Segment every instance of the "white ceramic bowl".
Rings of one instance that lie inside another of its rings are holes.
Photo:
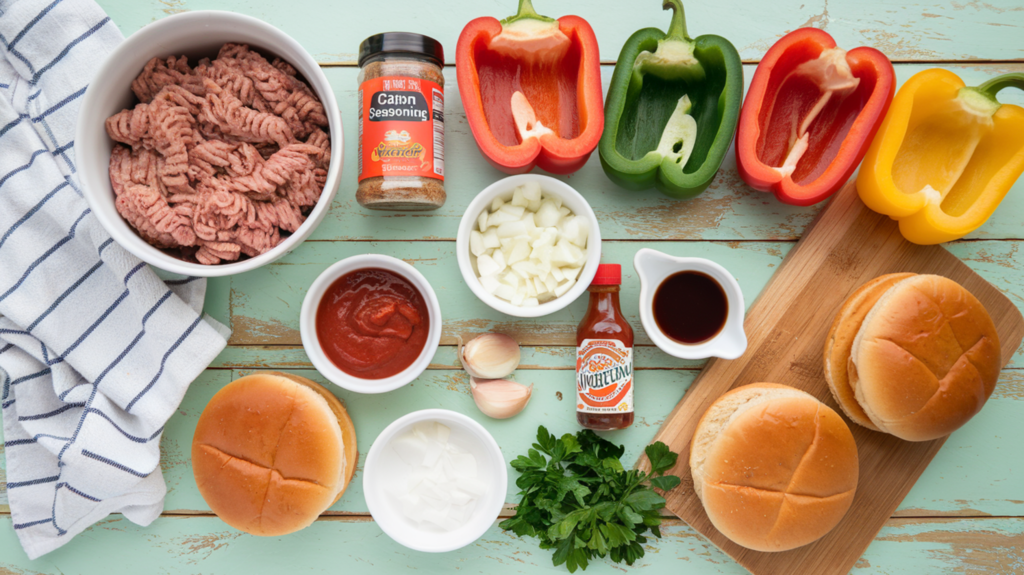
[[[77,165],[84,194],[94,214],[113,239],[130,252],[151,265],[175,273],[204,277],[222,276],[250,271],[284,256],[309,236],[328,211],[337,189],[342,168],[343,140],[341,116],[334,93],[319,66],[298,42],[280,30],[256,18],[225,11],[194,11],[176,14],[147,25],[132,35],[116,49],[104,63],[85,93],[78,121],[75,146]],[[185,54],[192,66],[202,57],[215,57],[220,47],[227,42],[247,43],[267,56],[278,56],[294,66],[310,85],[323,104],[329,121],[332,150],[325,188],[318,202],[302,226],[273,249],[256,257],[217,265],[205,265],[183,261],[150,245],[116,211],[108,170],[113,142],[105,131],[105,119],[137,102],[129,86],[151,58]]]
[[[370,394],[392,391],[414,380],[427,368],[439,344],[442,328],[441,310],[435,293],[429,283],[414,267],[403,261],[390,256],[374,254],[365,254],[344,259],[330,266],[315,279],[305,295],[300,313],[300,334],[304,349],[316,369],[326,378],[337,385],[351,391]],[[390,271],[406,279],[415,286],[423,297],[428,310],[430,327],[425,345],[417,359],[403,371],[387,378],[377,379],[365,379],[353,376],[341,370],[324,354],[316,333],[316,317],[318,306],[326,291],[338,278],[352,271],[368,268],[376,268]]]
[[[598,221],[590,205],[579,192],[564,182],[551,177],[532,173],[507,177],[492,184],[479,193],[469,205],[461,221],[457,234],[457,260],[465,282],[479,299],[497,311],[516,317],[538,317],[547,315],[562,309],[578,298],[589,286],[596,274],[601,255],[601,239]],[[489,210],[494,198],[499,197],[506,201],[510,200],[516,187],[531,181],[539,182],[544,193],[561,197],[564,206],[570,209],[574,215],[586,218],[590,226],[587,244],[587,259],[576,283],[563,295],[537,306],[527,307],[517,306],[486,291],[478,278],[471,256],[469,245],[470,232],[475,228],[478,217],[485,209]]]
[[[374,520],[388,536],[408,548],[425,552],[447,552],[469,545],[481,537],[494,523],[503,509],[507,488],[507,465],[498,444],[482,425],[465,415],[445,409],[427,409],[408,414],[391,423],[375,440],[366,457],[363,474],[363,487],[366,504]],[[408,468],[388,445],[391,440],[410,429],[415,424],[424,421],[437,421],[451,428],[450,442],[477,455],[478,478],[490,487],[488,491],[479,501],[472,516],[462,527],[448,532],[427,530],[406,519],[390,495],[389,489],[402,488],[400,477]]]

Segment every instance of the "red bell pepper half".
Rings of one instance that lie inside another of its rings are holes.
[[[576,16],[565,16],[557,20],[537,15],[530,0],[520,0],[518,15],[499,21],[490,17],[475,18],[461,31],[456,50],[457,80],[467,119],[480,150],[492,165],[509,174],[526,173],[536,165],[551,173],[568,174],[578,170],[586,161],[600,140],[604,121],[598,45],[594,32],[586,21]]]
[[[892,101],[895,85],[893,66],[884,54],[872,48],[860,47],[848,51],[838,48],[830,34],[818,29],[804,28],[789,33],[772,46],[757,67],[741,111],[736,140],[736,153],[739,172],[745,182],[760,191],[771,191],[784,203],[805,206],[820,202],[835,193],[850,177],[863,158]]]

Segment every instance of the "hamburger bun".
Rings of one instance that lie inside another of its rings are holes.
[[[836,412],[809,394],[787,386],[770,383],[756,383],[734,389],[717,399],[701,418],[691,443],[690,465],[695,491],[712,523],[722,534],[743,547],[766,552],[785,551],[811,543],[824,535],[837,525],[851,505],[857,485],[859,465],[856,445],[847,425]]]
[[[355,429],[343,405],[334,395],[313,381],[289,374],[268,372],[247,376],[231,382],[214,395],[200,416],[192,443],[193,472],[201,495],[214,513],[231,526],[254,535],[267,536],[284,535],[304,528],[341,497],[354,474],[357,457]]]
[[[856,330],[847,365],[849,385],[853,389],[855,402],[877,429],[909,441],[927,441],[946,436],[962,426],[981,409],[994,389],[1001,366],[1001,352],[998,334],[986,309],[973,295],[953,280],[938,275],[915,275],[894,283],[874,304],[858,326],[853,316],[838,331],[848,334]],[[849,397],[836,394],[836,399],[845,406],[851,406]],[[833,363],[843,362],[841,353]]]
[[[879,430],[857,402],[853,388],[849,380],[847,366],[855,338],[862,323],[874,305],[888,289],[898,282],[915,275],[911,273],[883,275],[868,282],[856,290],[846,301],[835,318],[826,339],[824,351],[824,369],[825,377],[833,396],[846,415],[854,422],[875,431]]]

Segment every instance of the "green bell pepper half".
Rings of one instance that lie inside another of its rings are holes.
[[[696,196],[708,187],[721,165],[735,135],[743,94],[742,64],[736,48],[726,39],[716,35],[703,35],[691,40],[687,33],[681,0],[664,0],[663,7],[675,11],[667,34],[656,28],[645,28],[634,33],[623,46],[616,64],[605,107],[605,127],[599,146],[600,161],[609,178],[624,188],[640,190],[655,186],[667,196],[683,199]]]

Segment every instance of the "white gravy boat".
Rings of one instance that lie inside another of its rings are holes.
[[[736,359],[744,353],[747,347],[747,340],[743,326],[745,310],[744,298],[738,282],[724,267],[708,259],[688,257],[674,257],[652,249],[644,248],[637,252],[634,258],[634,267],[641,281],[639,308],[642,325],[650,338],[661,350],[673,356],[685,359],[702,359],[710,357],[718,357],[724,359]],[[656,290],[667,277],[682,271],[694,271],[706,274],[714,279],[724,290],[729,305],[725,324],[716,336],[697,344],[683,344],[665,335],[658,326],[653,316],[653,300]]]

